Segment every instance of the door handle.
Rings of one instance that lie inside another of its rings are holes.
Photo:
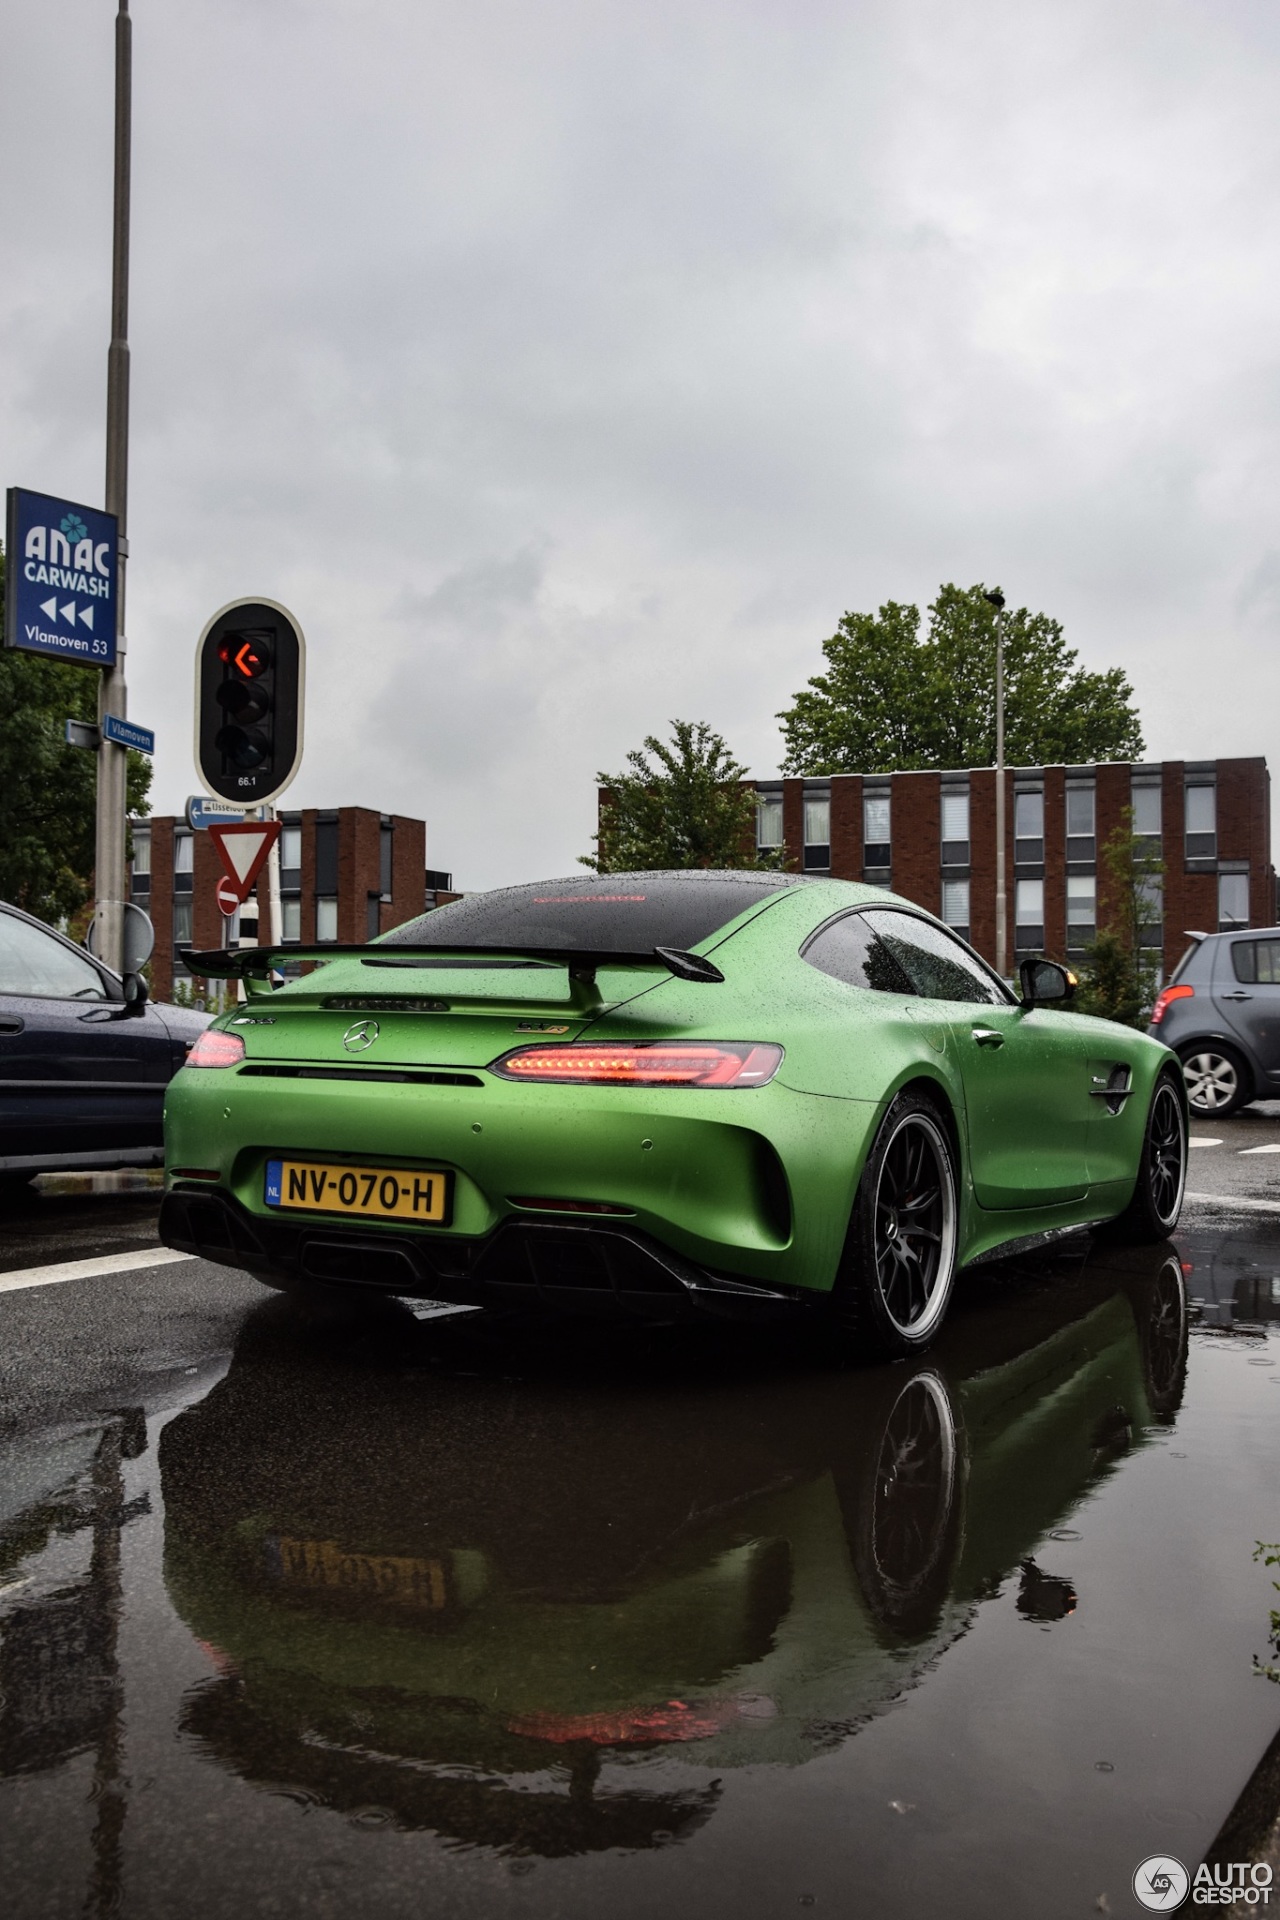
[[[1221,998],[1228,1001],[1239,1002],[1251,1000],[1254,996],[1250,993],[1236,990],[1222,994]]]
[[[17,1016],[0,1015],[0,1035],[14,1035],[24,1031],[24,1022],[22,1018]]]
[[[971,1037],[977,1045],[993,1049],[1000,1049],[1004,1044],[1004,1034],[998,1030],[982,1027],[974,1027],[971,1031]]]

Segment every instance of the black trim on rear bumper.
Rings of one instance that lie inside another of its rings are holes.
[[[287,1287],[312,1282],[358,1286],[395,1295],[483,1306],[523,1307],[582,1317],[627,1317],[664,1321],[706,1316],[755,1319],[774,1316],[814,1297],[805,1289],[767,1287],[701,1269],[634,1228],[508,1219],[483,1239],[366,1230],[335,1221],[260,1218],[226,1192],[179,1182],[163,1197],[158,1232],[163,1244],[211,1261],[247,1270],[272,1285]]]

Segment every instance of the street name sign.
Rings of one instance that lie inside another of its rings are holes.
[[[155,750],[155,732],[111,714],[106,714],[101,723],[101,737],[153,757]]]
[[[275,820],[234,823],[211,822],[207,830],[216,847],[225,872],[225,879],[218,882],[218,899],[221,907],[225,888],[235,889],[236,904],[244,902],[251,892],[281,831],[281,822]]]
[[[7,539],[8,571],[4,641],[7,646],[95,668],[112,668],[117,664],[116,621],[118,583],[118,518],[98,509],[20,488],[9,488],[7,495]]]
[[[185,810],[188,826],[194,831],[206,830],[214,822],[237,823],[243,821],[244,809],[223,801],[211,799],[202,795],[188,797]]]

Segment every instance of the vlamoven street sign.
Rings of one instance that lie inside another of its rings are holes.
[[[116,517],[98,509],[20,488],[7,490],[7,541],[8,569],[4,642],[8,646],[95,668],[115,667],[118,564],[118,523]]]

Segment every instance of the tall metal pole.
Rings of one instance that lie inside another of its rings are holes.
[[[107,714],[127,717],[125,609],[129,403],[128,291],[129,264],[131,113],[131,24],[127,0],[119,0],[115,28],[115,124],[112,307],[107,399],[105,509],[118,517],[120,539],[117,602],[117,665],[102,672],[99,694],[99,724]],[[96,882],[101,957],[111,966],[120,971],[123,958],[123,904],[126,894],[126,749],[102,738],[97,763]]]
[[[995,642],[995,721],[996,732],[995,759],[996,790],[995,799],[996,880],[995,903],[996,925],[996,969],[1002,978],[1007,976],[1009,962],[1006,835],[1004,672],[1003,594],[997,589],[984,595],[994,610]]]

